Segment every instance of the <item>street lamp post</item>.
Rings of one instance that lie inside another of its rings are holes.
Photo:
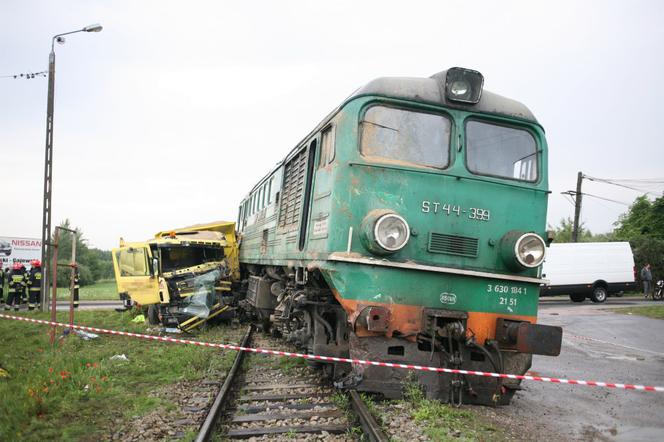
[[[65,41],[64,36],[80,32],[101,32],[102,26],[98,24],[94,24],[75,31],[59,34],[52,37],[51,51],[49,57],[47,109],[46,132],[43,207],[42,237],[41,248],[42,276],[41,287],[41,304],[43,312],[48,310],[48,270],[50,266],[48,262],[48,257],[50,249],[49,245],[51,230],[52,175],[53,143],[54,88],[55,76],[55,56],[54,47],[55,41],[63,45]]]

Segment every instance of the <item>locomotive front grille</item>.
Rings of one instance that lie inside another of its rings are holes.
[[[470,237],[430,232],[428,244],[428,251],[432,253],[441,253],[475,258],[478,254],[479,243],[479,239]]]

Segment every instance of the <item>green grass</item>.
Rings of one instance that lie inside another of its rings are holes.
[[[657,319],[664,319],[664,305],[655,305],[651,306],[630,307],[610,309],[610,311],[623,314],[630,314],[644,316]]]
[[[80,287],[79,292],[79,300],[119,300],[116,283],[114,279],[110,280],[103,280],[99,281],[94,284]],[[69,300],[69,288],[64,288],[60,287],[57,291],[58,296],[58,300]]]
[[[470,411],[453,407],[436,400],[425,399],[423,392],[416,384],[411,383],[406,386],[405,400],[413,406],[411,417],[426,426],[425,433],[432,441],[490,441],[505,440],[504,433],[491,425],[485,423]]]
[[[292,373],[296,368],[306,367],[306,363],[305,359],[301,358],[295,358],[283,357],[278,359],[278,364],[281,371],[288,375]]]
[[[101,280],[92,285],[82,286],[79,292],[80,300],[119,300],[116,283],[114,279],[108,280]],[[63,288],[61,287],[57,289],[58,300],[69,300],[69,288]],[[8,291],[7,284],[5,285],[2,296],[5,301],[7,298]]]
[[[215,357],[220,350],[183,345],[177,345],[106,335],[90,341],[84,341],[75,334],[59,340],[53,348],[49,342],[49,327],[8,320],[0,320],[0,367],[7,371],[9,377],[0,377],[0,440],[42,440],[46,439],[87,440],[108,439],[110,432],[119,430],[116,420],[126,421],[157,409],[174,409],[177,405],[150,393],[176,382],[199,379],[210,373],[228,370],[236,352],[228,352],[222,357]],[[144,333],[146,325],[131,323],[132,314],[103,311],[79,311],[76,322],[106,328]],[[223,327],[215,327],[201,332],[196,339],[220,342],[229,331]],[[117,354],[125,354],[129,361],[113,361],[109,358]],[[33,313],[31,317],[46,319],[48,313]],[[66,321],[66,313],[58,315],[58,321]],[[58,337],[63,329],[58,329]]]

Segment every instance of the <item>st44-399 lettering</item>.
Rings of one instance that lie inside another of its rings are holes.
[[[466,216],[468,219],[482,221],[490,221],[490,211],[487,209],[470,207],[466,209],[460,206],[447,203],[434,202],[430,201],[422,201],[421,209],[423,213],[431,213],[435,214],[442,213],[447,215]]]

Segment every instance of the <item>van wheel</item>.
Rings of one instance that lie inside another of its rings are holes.
[[[602,303],[606,300],[607,296],[607,291],[605,287],[601,286],[596,286],[593,290],[591,297],[592,302],[597,303]]]
[[[157,308],[155,305],[149,305],[148,308],[147,317],[148,315],[148,321],[150,325],[157,325],[159,324],[159,320]]]
[[[577,294],[573,295],[569,295],[571,301],[578,303],[586,301],[585,300],[585,295],[582,295]]]

